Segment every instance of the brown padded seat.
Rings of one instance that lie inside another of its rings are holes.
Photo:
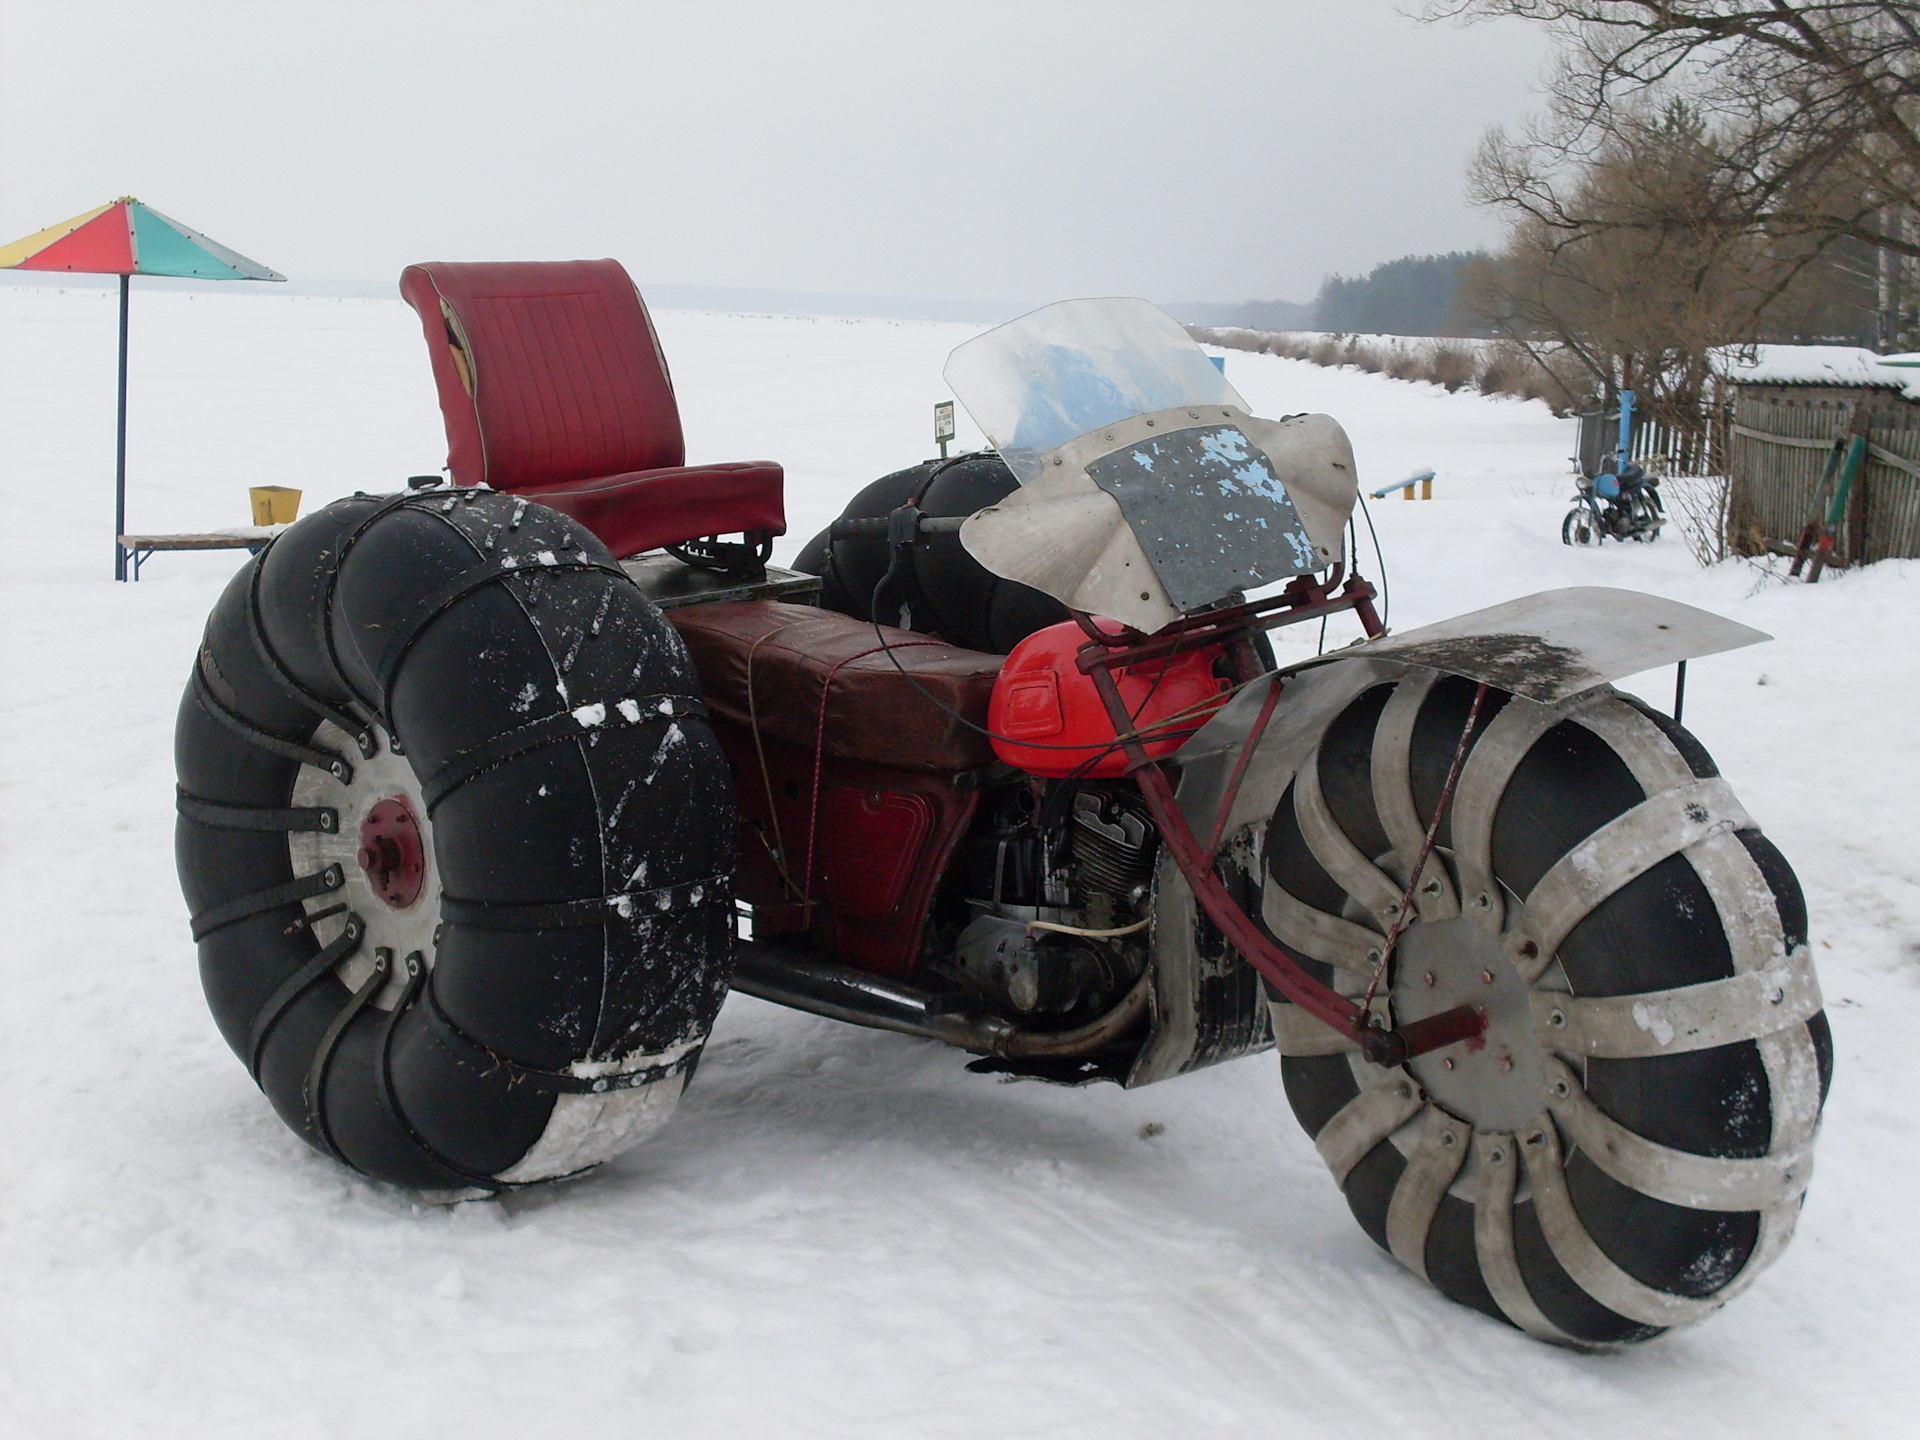
[[[824,753],[837,759],[945,773],[987,765],[995,759],[986,737],[929,701],[928,694],[981,728],[987,724],[989,700],[1003,657],[959,648],[910,631],[870,624],[835,612],[770,600],[687,606],[667,612],[687,645],[714,715],[747,727],[757,722],[763,734],[813,751],[819,731],[822,690],[829,680]],[[879,652],[883,636],[894,657]],[[894,660],[914,677],[903,678]]]

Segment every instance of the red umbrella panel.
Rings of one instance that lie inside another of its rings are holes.
[[[120,276],[119,395],[116,473],[115,579],[127,578],[127,552],[120,540],[125,531],[125,452],[128,302],[131,275],[142,274],[201,279],[283,281],[285,277],[132,198],[126,196],[0,248],[0,267],[33,271],[116,274]]]

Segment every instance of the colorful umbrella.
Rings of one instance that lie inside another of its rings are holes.
[[[119,540],[125,529],[126,406],[130,277],[139,274],[222,280],[284,281],[285,277],[127,196],[0,248],[0,267],[25,270],[115,274],[120,276],[118,411],[116,474],[115,580],[127,579],[127,552]]]

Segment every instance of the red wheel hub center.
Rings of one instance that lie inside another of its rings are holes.
[[[404,799],[396,797],[381,801],[371,809],[360,830],[358,860],[377,898],[393,909],[407,909],[419,899],[426,881],[426,855],[418,822]]]

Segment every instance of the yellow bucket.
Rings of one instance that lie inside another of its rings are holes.
[[[262,486],[249,488],[254,525],[261,526],[291,523],[297,518],[302,494],[301,490],[278,486]]]

